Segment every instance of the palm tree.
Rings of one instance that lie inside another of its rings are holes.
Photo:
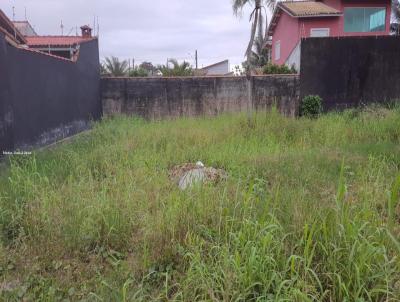
[[[254,5],[254,9],[250,15],[250,22],[253,22],[251,29],[250,39],[245,55],[247,58],[247,74],[251,76],[251,71],[252,63],[251,61],[253,49],[256,39],[256,35],[257,29],[262,32],[264,16],[263,18],[263,10],[265,11],[266,7],[272,10],[275,6],[277,0],[233,0],[233,10],[235,15],[239,15],[243,9],[247,5]],[[266,42],[268,37],[267,34],[267,28],[268,24],[266,11],[265,14],[265,29],[264,34],[259,36],[259,42]],[[264,37],[261,40],[260,36]]]
[[[172,69],[168,66],[162,65],[164,66],[158,66],[158,68],[164,76],[192,76],[193,72],[192,68],[188,62],[184,61],[184,62],[180,64],[176,59],[169,59],[168,62],[172,64]]]
[[[276,0],[233,0],[233,10],[236,16],[241,13],[245,5],[254,5],[254,9],[250,15],[250,22],[253,21],[251,29],[250,39],[245,55],[247,57],[246,70],[247,81],[248,97],[247,108],[248,118],[250,119],[252,112],[253,91],[252,87],[251,78],[252,63],[251,61],[252,53],[254,45],[257,28],[260,29],[262,26],[263,14],[263,10],[265,11],[265,5],[270,9],[274,8]],[[267,14],[265,13],[265,26],[268,26],[267,18]],[[267,39],[267,29],[266,27],[264,36],[264,40]]]
[[[250,62],[250,66],[258,67],[262,67],[266,65],[268,63],[269,59],[269,51],[266,46],[269,38],[267,32],[267,28],[264,28],[264,19],[262,15],[259,20],[258,27],[258,33],[256,38],[255,38],[253,47],[251,53]]]
[[[121,61],[116,57],[112,56],[111,58],[109,57],[105,58],[104,65],[103,63],[104,68],[109,75],[114,76],[124,76],[127,74],[128,68],[128,62],[125,60]]]

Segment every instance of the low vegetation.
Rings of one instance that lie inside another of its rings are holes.
[[[296,74],[297,72],[294,66],[290,67],[286,65],[280,65],[269,63],[263,67],[263,74]]]
[[[95,125],[93,130],[57,147],[25,157],[13,156],[0,178],[0,300],[15,301],[210,301],[400,301],[400,210],[399,201],[400,179],[400,110],[375,109],[324,115],[317,119],[286,119],[275,111],[258,113],[249,121],[245,115],[228,115],[215,118],[183,119],[173,121],[151,122],[130,118],[109,119]],[[228,179],[217,184],[206,184],[183,192],[167,177],[171,168],[184,163],[198,162],[227,171]]]
[[[322,113],[323,109],[323,100],[320,96],[316,95],[308,95],[303,98],[300,105],[300,115],[303,116],[310,118],[314,118],[319,116]]]

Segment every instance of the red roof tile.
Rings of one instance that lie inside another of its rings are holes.
[[[68,46],[77,44],[90,40],[79,36],[29,36],[31,37],[26,37],[27,43],[27,45],[31,47],[40,46]]]
[[[295,1],[297,2],[290,1],[285,2],[279,2],[278,5],[288,12],[288,13],[294,17],[301,17],[322,16],[336,16],[341,15],[341,12],[321,2],[311,1]]]

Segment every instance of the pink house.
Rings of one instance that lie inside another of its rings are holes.
[[[279,2],[274,12],[268,31],[269,35],[272,36],[272,62],[276,64],[285,64],[298,66],[300,59],[300,42],[302,38],[315,37],[365,36],[390,35],[391,0],[322,0],[320,1],[293,1]]]

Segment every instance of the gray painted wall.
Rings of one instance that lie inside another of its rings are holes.
[[[353,37],[331,38],[308,38],[302,40],[301,61],[301,95],[318,94],[324,99],[326,110],[343,109],[373,103],[398,102],[400,98],[400,37],[388,36],[380,36],[376,37]]]
[[[13,122],[14,118],[13,114],[11,98],[11,90],[10,79],[8,75],[8,65],[9,63],[6,56],[7,50],[7,45],[4,38],[4,35],[0,34],[0,96],[0,156],[2,156],[2,150],[11,150],[13,147]]]
[[[99,55],[97,40],[86,42],[81,45],[78,61],[74,62],[56,58],[43,54],[14,47],[5,42],[4,36],[0,34],[0,155],[5,151],[12,151],[16,149],[24,150],[39,146],[48,144],[86,129],[91,120],[96,120],[101,117],[102,111],[100,97]]]
[[[246,77],[190,77],[186,78],[103,78],[101,83],[103,108],[104,115],[124,114],[141,116],[147,119],[157,119],[187,116],[217,115],[221,113],[247,111],[248,105],[248,83]],[[261,76],[251,77],[253,99],[252,106],[255,110],[269,109],[275,104],[282,113],[291,116],[296,116],[299,96],[299,80],[297,76],[291,75],[287,76]]]
[[[98,49],[97,40],[83,44],[78,62],[74,63],[15,48],[5,43],[4,36],[0,36],[0,151],[45,144],[72,134],[85,128],[90,120],[100,118],[103,109],[105,115],[124,114],[141,116],[147,119],[157,119],[190,116],[215,115],[227,112],[247,111],[248,107],[248,80],[244,77],[198,77],[176,78],[102,78],[100,87]],[[305,95],[318,94],[324,99],[326,110],[347,108],[375,102],[400,101],[400,37],[348,37],[346,38],[311,38],[303,40],[301,46],[301,75],[255,76],[251,78],[251,105],[254,110],[264,110],[276,105],[281,112],[289,116],[295,116],[298,111],[299,99]]]

